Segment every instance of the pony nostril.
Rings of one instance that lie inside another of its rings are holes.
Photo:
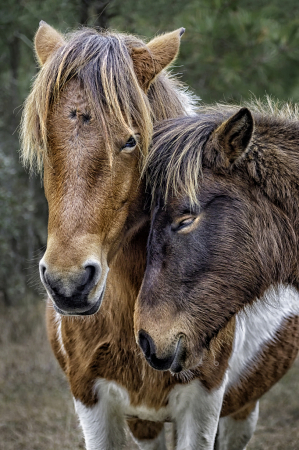
[[[151,354],[155,353],[155,348],[154,343],[150,335],[143,330],[142,329],[139,333],[139,344],[146,358],[148,358],[152,355]]]
[[[85,267],[85,271],[79,283],[77,288],[79,292],[81,292],[92,285],[95,277],[96,270],[95,266],[91,265],[89,265]]]
[[[87,279],[86,283],[92,280],[94,277],[96,271],[96,267],[92,265],[89,265],[85,267],[85,271],[86,273]]]
[[[186,355],[184,340],[183,335],[178,337],[179,339],[175,347],[175,341],[169,350],[166,352],[164,352],[165,357],[157,357],[156,352],[156,348],[153,340],[149,334],[143,330],[140,330],[138,335],[139,339],[139,344],[144,354],[146,359],[150,366],[157,370],[170,370],[175,373],[182,371],[183,365]]]
[[[40,277],[42,282],[48,291],[49,292],[52,294],[56,295],[57,293],[57,288],[53,282],[51,280],[51,274],[49,274],[47,270],[47,266],[42,262],[41,261],[39,265],[40,273]]]
[[[88,262],[84,267],[84,273],[81,278],[80,283],[79,282],[77,288],[79,292],[88,293],[99,280],[101,275],[101,268],[98,262]]]
[[[40,262],[39,266],[40,270],[40,275],[41,279],[44,283],[48,284],[46,273],[46,271],[47,269],[45,264],[41,262]]]

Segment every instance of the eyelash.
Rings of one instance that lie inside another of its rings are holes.
[[[171,228],[172,228],[172,230],[176,232],[187,227],[193,223],[196,217],[189,217],[182,219],[180,222],[176,223],[173,224]]]

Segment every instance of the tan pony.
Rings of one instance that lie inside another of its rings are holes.
[[[136,343],[133,328],[134,307],[145,269],[146,244],[149,226],[149,216],[145,206],[144,184],[140,182],[140,172],[152,134],[152,126],[156,121],[188,114],[195,110],[194,99],[164,70],[176,57],[184,28],[158,37],[147,44],[133,36],[85,29],[64,36],[42,21],[35,38],[35,49],[41,68],[25,106],[22,126],[23,154],[24,163],[43,169],[44,186],[49,208],[48,238],[47,249],[40,263],[40,276],[49,296],[47,314],[48,334],[54,352],[69,381],[88,450],[119,449],[125,444],[128,427],[141,449],[165,449],[163,422],[169,407],[168,393],[172,390],[180,402],[181,390],[188,389],[169,373],[160,373],[149,366]]]

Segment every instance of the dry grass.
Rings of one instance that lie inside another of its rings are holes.
[[[0,311],[0,434],[1,438],[0,445],[0,450],[53,450],[84,449],[76,419],[68,386],[52,355],[46,337],[44,323],[44,306],[41,302],[38,306],[24,307]]]
[[[38,306],[21,307],[17,309],[0,309],[0,450],[75,450],[84,449],[81,433],[74,411],[71,397],[67,383],[51,353],[47,340],[44,325],[44,306],[41,302]],[[247,450],[297,450],[299,439],[299,360],[291,371],[261,401],[260,416],[258,428]],[[136,448],[131,442],[127,448],[131,450]]]

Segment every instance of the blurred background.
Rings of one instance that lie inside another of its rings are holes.
[[[32,80],[38,69],[34,56],[32,42],[41,19],[63,32],[85,25],[108,28],[136,34],[148,39],[160,33],[183,27],[187,28],[182,40],[180,55],[172,70],[206,103],[217,101],[240,102],[253,96],[263,97],[266,93],[283,101],[299,102],[299,0],[225,0],[9,0],[0,0],[0,267],[0,449],[10,450],[75,449],[83,447],[66,382],[58,369],[47,344],[43,316],[44,312],[43,291],[40,286],[37,266],[46,242],[47,208],[40,179],[25,172],[19,162],[18,126],[21,118],[22,104],[29,92]],[[259,429],[250,449],[298,449],[299,385],[296,366],[263,402]]]

